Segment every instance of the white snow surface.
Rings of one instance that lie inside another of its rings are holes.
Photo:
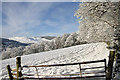
[[[103,42],[99,42],[101,43],[93,43],[81,45],[74,46],[72,47],[66,48],[50,51],[38,53],[29,55],[25,55],[21,57],[22,59],[22,65],[35,65],[48,64],[46,65],[51,64],[56,64],[69,63],[73,63],[87,61],[99,60],[103,59],[107,59],[107,63],[108,61],[109,50],[106,48],[107,46],[108,45]],[[73,65],[71,66],[67,66],[61,67],[63,66],[53,67],[46,67],[38,68],[39,72],[39,74],[46,75],[51,75],[56,74],[54,75],[61,74],[59,75],[64,74],[72,74],[81,72],[79,70],[79,66],[77,65]],[[6,66],[8,64],[10,65],[12,69],[16,67],[16,59],[14,58],[10,58],[12,59],[2,60],[2,74],[0,74],[1,75],[3,76],[0,78],[4,77],[8,77]],[[35,68],[24,68],[22,73],[30,73],[37,74]],[[92,66],[93,67],[97,66],[101,66],[105,64],[101,63],[97,64],[99,63],[96,64],[82,65],[81,64],[82,69],[84,66],[84,68]],[[43,76],[46,77],[48,76]]]
[[[44,41],[52,41],[44,38],[38,37],[26,38],[28,37],[12,37],[8,39],[13,40],[23,43],[36,43]]]

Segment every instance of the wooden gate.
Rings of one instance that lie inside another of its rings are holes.
[[[111,78],[112,74],[112,69],[114,58],[115,51],[110,51],[109,60],[108,65],[109,67],[106,66],[106,59],[93,61],[82,62],[76,63],[60,64],[46,65],[30,66],[21,66],[21,57],[17,57],[16,60],[16,67],[18,68],[14,69],[12,69],[11,70],[10,65],[7,65],[8,72],[10,80],[16,79],[17,80],[32,79],[79,79],[92,78],[99,77],[103,77],[107,80],[111,80],[112,76]],[[77,74],[70,74],[54,75],[46,75],[50,77],[40,77],[43,76],[47,76],[45,75],[39,75],[38,70],[37,68],[40,67],[51,67],[62,66],[66,66],[70,65],[68,66],[73,65],[78,65],[79,67],[79,73]],[[23,68],[29,68],[31,67],[35,67],[36,69],[37,74],[23,74],[22,72]],[[103,66],[99,66],[86,68],[82,68],[81,65],[86,64],[94,64],[96,63],[101,63],[105,64]],[[83,70],[88,70],[88,69],[92,72],[83,72]],[[92,75],[92,76],[90,75],[86,76],[86,74],[97,74],[99,75]],[[92,71],[95,69],[100,69],[102,70],[98,70],[97,72]],[[99,72],[100,74],[98,74]],[[72,76],[74,77],[71,77]]]

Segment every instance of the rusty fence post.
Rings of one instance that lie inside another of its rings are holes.
[[[17,80],[24,80],[20,77],[22,77],[21,66],[21,57],[17,57],[16,60],[17,73]]]
[[[10,65],[7,65],[8,74],[10,79],[11,80],[13,80],[13,76],[12,75]]]
[[[115,51],[110,51],[109,57],[108,66],[106,77],[106,80],[111,80],[112,78],[113,65],[114,60],[115,56]]]

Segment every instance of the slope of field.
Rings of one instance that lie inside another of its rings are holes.
[[[26,55],[22,56],[22,65],[33,65],[50,64],[67,63],[72,63],[76,62],[89,61],[95,60],[106,59],[108,60],[109,51],[106,47],[108,46],[104,43],[90,43],[92,44],[87,44],[75,46],[67,48],[60,49],[51,51],[38,53],[36,54]],[[78,65],[74,65],[74,66],[55,67],[47,68],[39,68],[38,71],[39,69],[39,74],[42,74],[46,75],[51,74],[49,75],[56,74],[66,74],[79,73],[79,67]],[[16,62],[15,61],[16,59],[14,58],[10,58],[12,59],[3,60],[2,63],[2,77],[8,77],[6,67],[7,64],[10,64],[11,68],[15,68],[16,67],[15,64]],[[24,68],[23,73],[31,73],[36,74],[36,72],[35,68],[27,68],[29,69],[25,69]],[[99,66],[103,65],[102,63],[100,64],[84,65],[82,67]]]

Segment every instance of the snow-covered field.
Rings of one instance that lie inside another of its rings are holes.
[[[103,42],[99,43],[95,43],[80,45],[67,48],[60,49],[46,52],[36,53],[38,54],[25,55],[21,57],[22,59],[22,65],[36,65],[47,64],[51,64],[68,63],[72,63],[76,62],[89,61],[96,60],[107,59],[108,61],[109,50],[105,47],[108,46],[104,43]],[[61,74],[70,74],[79,73],[79,67],[78,65],[74,65],[74,66],[54,67],[48,67],[38,68],[39,70],[39,74],[45,75],[49,75],[56,74],[54,75]],[[10,58],[12,59],[3,60],[2,63],[2,74],[0,74],[1,75],[3,76],[1,77],[8,77],[6,67],[7,64],[10,64],[11,68],[15,68],[16,67],[15,63],[16,64],[15,60],[17,59],[14,58]],[[24,68],[23,73],[31,73],[36,74],[36,69],[34,68],[27,68],[29,69],[25,69]],[[104,64],[100,63],[99,64],[83,65],[81,66],[84,67],[97,66],[101,66]]]

